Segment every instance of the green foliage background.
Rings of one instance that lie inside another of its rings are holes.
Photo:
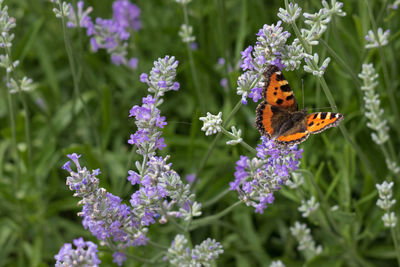
[[[133,189],[125,179],[137,157],[126,142],[135,129],[134,121],[128,118],[129,109],[147,95],[146,85],[139,82],[139,75],[150,70],[154,60],[165,55],[174,55],[180,62],[177,79],[181,84],[181,90],[167,94],[161,109],[168,122],[163,132],[167,146],[160,154],[170,155],[173,168],[183,176],[197,172],[204,162],[196,192],[198,201],[206,202],[225,190],[233,177],[235,163],[241,155],[250,154],[244,148],[227,146],[225,136],[218,140],[206,162],[205,157],[210,150],[214,137],[207,137],[200,131],[201,123],[198,118],[208,111],[215,114],[221,110],[226,117],[240,99],[236,92],[236,81],[241,72],[236,67],[243,49],[256,41],[256,34],[262,25],[276,23],[278,8],[284,6],[283,1],[249,0],[194,0],[189,6],[189,19],[197,39],[198,49],[192,52],[201,99],[197,97],[187,50],[177,34],[184,18],[181,7],[172,0],[139,0],[135,2],[142,11],[141,18],[143,26],[130,43],[129,52],[140,60],[136,71],[112,65],[106,52],[92,53],[84,30],[70,29],[68,33],[73,45],[73,55],[78,65],[79,85],[85,108],[74,90],[60,21],[53,15],[51,2],[45,1],[8,0],[9,13],[17,19],[13,48],[13,59],[19,59],[18,75],[32,77],[38,88],[34,91],[13,96],[19,163],[13,149],[12,133],[8,103],[8,91],[3,81],[0,93],[0,266],[47,266],[55,264],[53,258],[63,244],[81,236],[88,240],[96,241],[82,226],[76,199],[65,185],[66,172],[61,169],[68,153],[82,153],[82,162],[90,169],[101,168],[100,186],[128,201]],[[191,232],[192,241],[196,245],[209,236],[221,242],[226,252],[217,260],[218,266],[268,266],[271,260],[279,258],[288,266],[396,266],[396,254],[390,230],[384,228],[381,219],[383,212],[376,206],[377,194],[375,185],[390,177],[381,148],[372,142],[364,113],[364,102],[359,80],[353,77],[361,71],[362,62],[373,62],[380,76],[377,90],[390,127],[391,142],[398,160],[399,136],[394,129],[398,126],[388,100],[393,97],[399,105],[399,11],[388,9],[389,1],[369,1],[377,26],[391,30],[390,43],[382,49],[384,60],[377,49],[366,50],[364,37],[372,25],[365,1],[345,1],[346,18],[334,18],[323,38],[329,46],[319,45],[315,51],[322,57],[330,56],[332,60],[325,74],[339,111],[345,115],[344,125],[365,159],[359,156],[337,128],[311,137],[301,146],[304,150],[300,168],[309,172],[304,174],[306,181],[302,188],[294,190],[286,189],[275,195],[275,203],[267,208],[263,214],[255,214],[253,209],[242,204],[220,219]],[[312,109],[328,107],[328,101],[316,78],[301,69],[285,73],[302,107],[302,87],[304,87],[304,106]],[[323,254],[307,261],[296,249],[298,244],[288,229],[297,220],[307,223],[316,242],[324,247]],[[254,147],[259,143],[259,132],[253,127],[256,104],[249,100],[248,106],[242,106],[230,123],[242,129],[245,141]],[[151,225],[149,236],[167,247],[177,232],[173,225]],[[231,192],[203,209],[203,216],[216,214],[237,201],[237,193]],[[313,195],[322,203],[316,214],[305,220],[297,210],[302,199],[308,199]],[[112,1],[85,1],[85,6],[93,6],[92,17],[110,18]],[[161,251],[149,246],[134,248],[130,252],[144,258],[151,258]],[[313,13],[322,7],[320,0],[298,1],[304,12]],[[33,157],[30,163],[25,122],[28,116]],[[233,72],[216,69],[217,59],[223,56]],[[110,253],[102,252],[101,257],[104,266],[112,265]],[[390,85],[383,80],[383,64],[387,64]],[[391,176],[395,183],[394,199],[399,197],[398,177]],[[226,76],[229,80],[228,90],[220,87],[220,80]],[[327,223],[326,214],[331,215],[335,223],[334,228]],[[130,260],[124,266],[143,266],[138,262]],[[386,86],[392,86],[396,94],[388,95]],[[337,204],[340,210],[333,212],[328,209]],[[28,113],[23,110],[23,101],[27,103]],[[311,181],[318,183],[319,193]]]

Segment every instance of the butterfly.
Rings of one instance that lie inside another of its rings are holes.
[[[336,127],[344,118],[343,114],[330,112],[319,112],[308,114],[306,108],[299,111],[297,101],[289,84],[278,67],[270,65],[264,74],[265,80],[263,91],[263,100],[258,106],[256,110],[256,126],[262,135],[274,140],[278,145],[292,145],[300,143],[306,140],[310,134],[314,134],[319,133],[331,127]]]

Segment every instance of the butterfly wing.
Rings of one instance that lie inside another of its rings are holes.
[[[265,80],[263,91],[263,97],[265,101],[269,104],[273,106],[279,107],[281,109],[293,112],[298,110],[298,105],[292,90],[288,82],[284,77],[280,69],[274,65],[270,65],[270,66],[264,74]]]
[[[266,136],[270,139],[275,137],[278,133],[281,123],[288,119],[289,115],[288,112],[277,107],[269,104],[265,101],[262,101],[258,106],[256,110],[256,126],[262,135]]]
[[[335,127],[342,121],[344,117],[343,114],[330,112],[318,112],[316,113],[312,113],[308,115],[307,114],[306,121],[307,129],[310,133],[314,134],[319,133],[331,127]]]

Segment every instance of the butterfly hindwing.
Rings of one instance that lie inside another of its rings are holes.
[[[328,128],[332,127],[336,127],[339,123],[339,122],[343,120],[344,116],[343,115],[339,113],[327,112],[315,112],[317,113],[312,113],[307,116],[306,120],[307,130],[311,133],[315,134],[323,131]]]
[[[268,104],[290,111],[298,111],[298,105],[292,90],[288,82],[285,78],[281,71],[277,66],[271,65],[264,74],[265,78],[265,84],[263,90],[263,95],[264,99]]]

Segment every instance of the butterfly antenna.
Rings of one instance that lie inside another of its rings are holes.
[[[303,79],[301,80],[302,84],[302,100],[303,104],[302,102],[303,106],[303,111],[304,109],[304,104],[305,106],[304,100],[305,102],[304,97],[304,86],[303,82],[304,80]]]

